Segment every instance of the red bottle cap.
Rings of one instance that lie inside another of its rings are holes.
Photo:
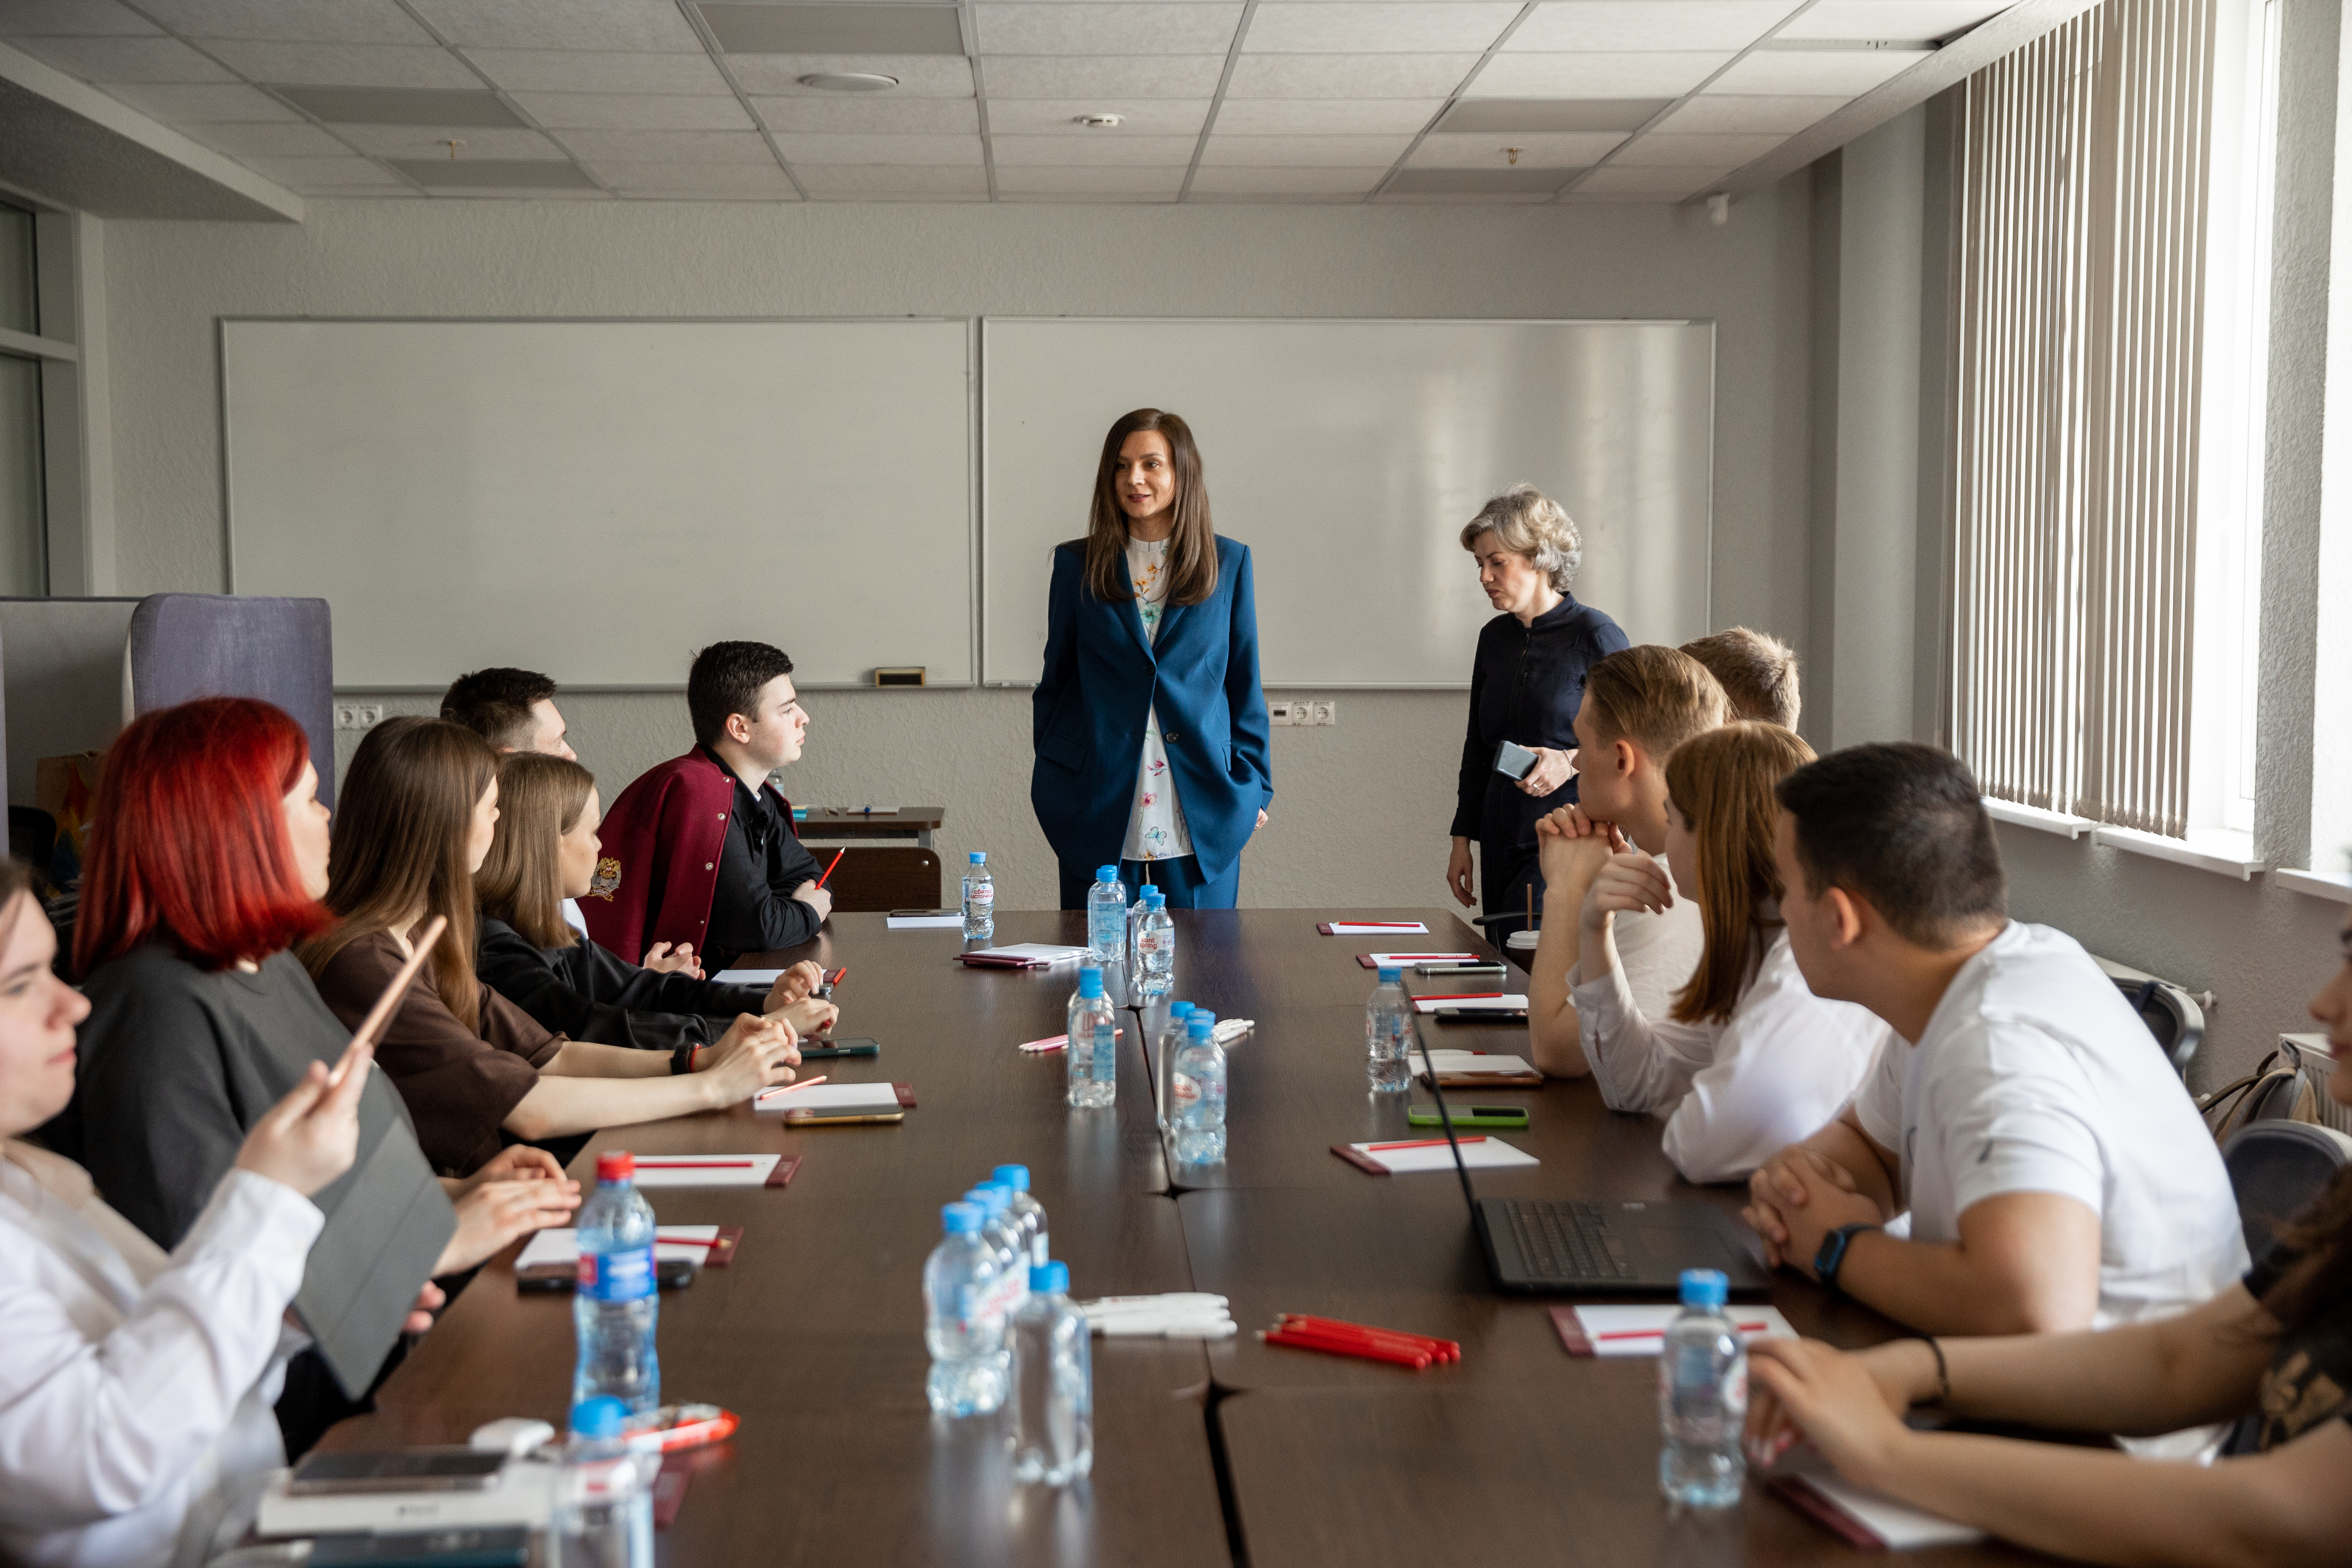
[[[598,1153],[596,1170],[597,1179],[601,1182],[633,1180],[635,1166],[633,1152],[625,1151],[610,1151]]]

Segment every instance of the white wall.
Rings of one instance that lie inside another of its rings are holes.
[[[105,235],[121,592],[220,589],[222,570],[215,320],[219,315],[646,316],[1054,313],[1111,315],[1705,317],[1718,322],[1714,621],[1776,630],[1802,645],[1806,611],[1807,186],[1801,178],[1738,203],[1727,226],[1677,207],[881,205],[460,201],[311,202],[301,226],[114,222]],[[1276,731],[1274,820],[1244,862],[1243,899],[1253,905],[1433,902],[1440,895],[1464,695],[1348,692],[1334,728]],[[968,847],[990,848],[1008,908],[1050,905],[1054,868],[1025,803],[1030,751],[1025,692],[816,693],[810,756],[784,777],[799,801],[947,805],[950,868]],[[688,742],[679,697],[577,692],[564,700],[584,757],[614,788]],[[530,605],[529,584],[516,584],[518,614],[627,615],[626,563],[616,563],[609,593],[588,605]],[[876,533],[878,575],[923,566],[890,557],[886,523]],[[793,649],[792,604],[783,593],[771,640]],[[677,627],[681,679],[698,628]]]

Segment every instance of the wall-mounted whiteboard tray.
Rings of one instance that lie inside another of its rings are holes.
[[[504,663],[546,671],[567,687],[682,687],[693,650],[721,638],[766,640],[792,655],[802,685],[868,685],[875,666],[926,666],[933,686],[975,679],[972,324],[966,321],[464,321],[224,320],[221,329],[226,512],[233,592],[326,596],[332,609],[338,687],[441,689],[457,672]]]
[[[1269,686],[1380,687],[1466,686],[1478,630],[1493,615],[1458,533],[1488,496],[1523,479],[1560,501],[1582,529],[1585,561],[1573,592],[1612,616],[1634,640],[1678,643],[1708,631],[1713,408],[1713,324],[1706,321],[1084,320],[988,318],[982,324],[984,677],[990,683],[1033,684],[1041,673],[1051,546],[1082,535],[1103,435],[1121,413],[1150,405],[1183,415],[1200,441],[1216,530],[1252,547],[1264,681]]]

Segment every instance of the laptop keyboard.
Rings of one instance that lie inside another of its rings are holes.
[[[1622,1240],[1612,1231],[1599,1205],[1576,1202],[1511,1199],[1499,1201],[1528,1276],[1538,1280],[1601,1280],[1632,1279],[1635,1276]]]

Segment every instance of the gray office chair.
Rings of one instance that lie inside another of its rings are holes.
[[[2205,1026],[2201,1009],[2194,998],[2179,987],[2153,979],[2136,981],[2117,977],[2115,982],[2185,1082],[2190,1063],[2201,1043]]]
[[[2346,1163],[2352,1163],[2352,1138],[2315,1123],[2281,1119],[2250,1121],[2224,1142],[2222,1155],[2241,1212],[2242,1227],[2249,1255],[2258,1259],[2270,1247],[2280,1228],[2306,1208]],[[2256,1412],[2241,1418],[2225,1438],[2221,1452],[2227,1457],[2258,1451],[2262,1416]]]

